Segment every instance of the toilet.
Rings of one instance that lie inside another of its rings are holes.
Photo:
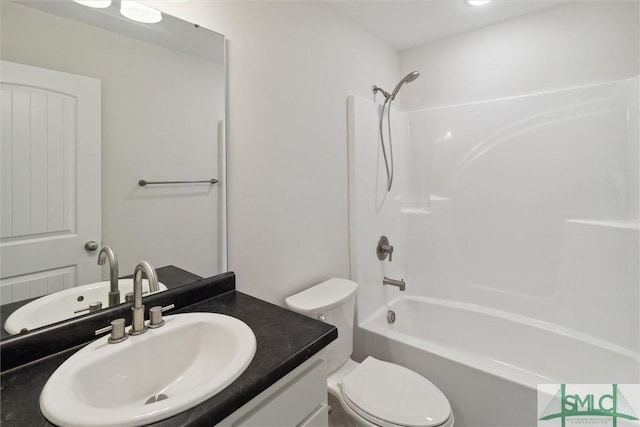
[[[357,283],[346,279],[333,278],[289,297],[285,299],[286,305],[292,310],[336,326],[338,330],[338,338],[327,347],[327,367],[328,373],[327,384],[331,409],[330,424],[334,426],[429,427],[451,427],[454,423],[454,417],[449,403],[445,395],[431,382],[414,371],[398,365],[368,357],[361,364],[350,359],[353,347],[353,328]]]

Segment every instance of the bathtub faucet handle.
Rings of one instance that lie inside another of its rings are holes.
[[[379,260],[385,260],[388,254],[390,263],[392,260],[393,249],[394,250],[393,246],[389,244],[389,239],[384,235],[380,237],[376,250],[377,256]]]

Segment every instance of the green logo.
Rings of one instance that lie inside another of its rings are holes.
[[[611,392],[599,393],[567,393],[566,384],[561,384],[559,389],[549,404],[540,416],[539,421],[545,421],[555,419],[560,419],[561,423],[561,427],[565,427],[567,419],[571,419],[572,424],[594,424],[594,416],[606,421],[600,417],[607,417],[606,423],[612,422],[612,427],[617,427],[618,418],[637,422],[638,418],[631,406],[616,384],[611,384]]]

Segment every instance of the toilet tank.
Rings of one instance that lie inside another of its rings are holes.
[[[288,308],[297,312],[333,325],[338,329],[338,338],[327,347],[327,358],[328,372],[335,370],[349,359],[353,350],[353,332],[355,305],[355,300],[357,284],[350,280],[337,278],[333,278],[286,298],[285,302]]]

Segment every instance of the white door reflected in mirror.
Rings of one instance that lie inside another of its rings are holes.
[[[3,95],[1,116],[2,140],[1,207],[0,246],[2,298],[4,304],[40,296],[80,283],[91,283],[100,280],[100,269],[96,268],[95,254],[86,250],[85,243],[92,240],[101,241],[101,83],[98,79],[0,60],[0,85]]]

